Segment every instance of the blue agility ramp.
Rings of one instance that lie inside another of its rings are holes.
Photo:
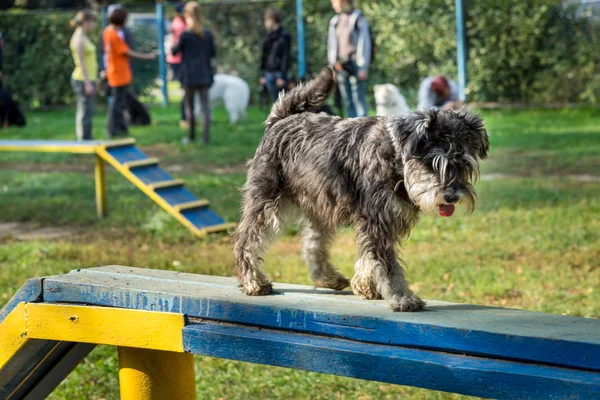
[[[157,367],[147,375],[156,381],[171,376],[188,376],[193,388],[193,365],[186,357],[195,354],[291,368],[491,398],[522,399],[600,399],[600,320],[429,300],[423,313],[392,313],[384,301],[362,301],[347,293],[296,285],[275,284],[272,296],[247,297],[238,289],[235,279],[117,266],[76,270],[68,274],[29,281],[0,314],[0,397],[24,399],[33,391],[47,395],[96,344],[107,344],[135,350],[119,351],[119,356],[130,357],[129,351],[141,350],[135,357]],[[173,370],[166,353],[178,354],[191,371]],[[167,398],[196,398],[179,392]],[[121,394],[129,384],[121,380]],[[171,370],[160,370],[163,361]],[[171,390],[186,386],[179,382]],[[160,352],[147,354],[148,349]]]
[[[199,199],[184,186],[183,180],[174,178],[159,166],[159,159],[149,157],[136,147],[134,138],[114,141],[70,141],[0,140],[0,151],[57,152],[61,152],[96,155],[96,192],[98,215],[103,218],[106,214],[106,194],[104,166],[107,162],[149,197],[197,236],[203,236],[209,233],[223,231],[232,228],[236,224],[226,223],[224,219],[212,210],[208,201]]]

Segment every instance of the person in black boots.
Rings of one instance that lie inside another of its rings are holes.
[[[273,102],[277,100],[279,92],[286,87],[288,79],[288,70],[290,65],[291,53],[291,35],[280,25],[281,17],[279,11],[270,8],[265,14],[264,23],[267,33],[264,38],[262,47],[261,70],[262,76],[259,82],[265,86],[270,97]]]
[[[195,141],[195,128],[194,101],[195,93],[199,91],[201,109],[203,120],[203,143],[208,143],[211,120],[211,109],[209,99],[209,89],[214,80],[212,61],[216,55],[216,51],[212,33],[204,28],[199,4],[194,1],[186,3],[184,10],[184,16],[187,28],[181,35],[179,41],[172,50],[173,55],[181,53],[182,57],[180,72],[180,78],[184,91],[184,102],[186,118],[189,125],[189,141]]]

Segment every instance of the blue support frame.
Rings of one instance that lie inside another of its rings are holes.
[[[301,80],[305,79],[306,75],[305,45],[305,35],[303,15],[303,0],[296,0],[297,26],[297,34],[298,56],[298,65],[299,77]]]
[[[464,0],[455,0],[456,22],[457,46],[457,60],[458,74],[459,98],[462,102],[466,100],[467,70],[467,58],[466,53],[467,49],[466,38],[465,11]]]
[[[165,27],[164,20],[164,5],[160,2],[156,4],[156,11],[158,39],[159,61],[159,67],[160,75],[162,82],[162,99],[161,103],[163,107],[166,107],[168,100],[167,79],[166,62],[166,58],[164,46]]]

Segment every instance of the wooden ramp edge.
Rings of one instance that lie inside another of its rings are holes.
[[[275,284],[273,296],[248,297],[240,292],[234,279],[119,266],[75,270],[68,274],[29,281],[0,314],[0,399],[27,399],[30,393],[49,393],[96,344],[183,354],[196,354],[338,375],[485,397],[523,399],[600,398],[600,320],[472,305],[430,301],[422,313],[392,313],[384,301],[361,301],[348,292],[336,292],[299,285]]]

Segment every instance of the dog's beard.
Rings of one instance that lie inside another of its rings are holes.
[[[436,158],[434,160],[434,168],[437,173],[431,173],[421,164],[415,160],[411,160],[406,163],[404,167],[404,184],[410,198],[419,208],[423,213],[434,214],[438,212],[442,215],[441,207],[451,205],[443,199],[447,191],[447,186],[444,178],[446,175],[447,165],[447,161],[444,157]],[[458,198],[456,204],[464,206],[469,213],[473,212],[475,204],[476,195],[472,185],[467,183],[454,193]]]

